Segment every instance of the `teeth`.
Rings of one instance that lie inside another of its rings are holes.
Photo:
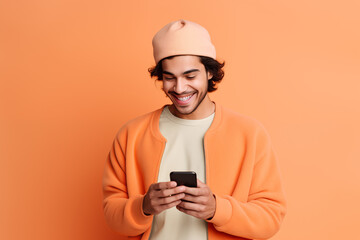
[[[189,95],[189,96],[181,98],[177,98],[181,101],[185,101],[189,99],[192,95]]]

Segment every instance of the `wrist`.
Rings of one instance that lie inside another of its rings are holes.
[[[145,216],[149,216],[152,215],[151,212],[150,214],[146,206],[146,194],[143,198],[143,200],[141,210]]]
[[[206,219],[208,220],[208,221],[212,219],[214,217],[216,210],[216,197],[213,193],[213,211],[210,217]]]

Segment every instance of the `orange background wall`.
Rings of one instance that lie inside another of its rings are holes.
[[[104,162],[116,132],[127,120],[157,108],[168,102],[159,85],[149,78],[147,68],[153,65],[151,40],[156,31],[169,22],[182,18],[198,22],[210,31],[219,59],[226,61],[226,75],[217,92],[210,95],[212,99],[241,113],[257,118],[268,128],[279,157],[288,201],[288,212],[280,232],[272,238],[277,240],[330,239],[356,239],[359,234],[360,166],[360,1],[283,0],[265,1],[199,1],[193,0],[171,1],[84,1],[77,0],[59,1],[20,1],[0,0],[0,240],[31,239],[117,239],[117,235],[108,228],[103,219],[101,183]]]

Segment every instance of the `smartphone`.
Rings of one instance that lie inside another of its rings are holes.
[[[174,171],[170,173],[170,180],[173,181],[177,182],[177,186],[184,185],[188,187],[197,187],[197,177],[195,172],[193,171]]]

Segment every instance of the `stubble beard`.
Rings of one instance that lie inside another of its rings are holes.
[[[203,93],[203,97],[202,95],[200,100],[191,112],[182,113],[176,106],[174,102],[173,103],[174,109],[175,107],[176,111],[182,115],[189,115],[196,111],[203,101],[207,95],[207,90],[204,95]],[[173,98],[171,98],[167,95],[171,100]]]

